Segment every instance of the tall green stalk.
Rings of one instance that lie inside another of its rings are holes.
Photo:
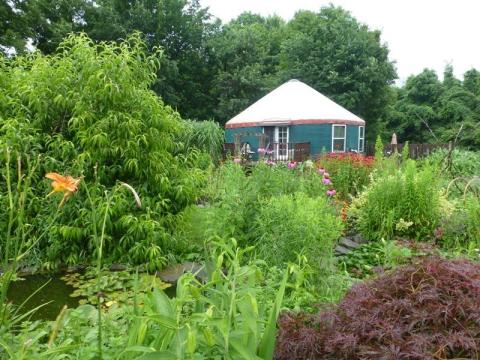
[[[101,251],[98,251],[100,241],[99,240],[97,226],[97,209],[93,201],[88,187],[84,182],[85,191],[91,207],[91,219],[93,228],[94,242],[97,247],[98,254],[97,259],[97,292],[98,302],[97,306],[98,312],[98,335],[97,339],[98,349],[98,353],[99,359],[103,359],[102,352],[102,321],[101,306],[100,297],[101,291],[100,287],[101,271]]]
[[[88,186],[83,182],[85,191],[92,210],[91,215],[91,219],[93,227],[93,232],[95,240],[95,245],[97,248],[97,262],[96,266],[97,270],[97,296],[98,302],[97,306],[98,314],[98,335],[97,339],[98,343],[98,355],[99,359],[103,359],[102,350],[103,346],[102,333],[102,306],[101,299],[102,297],[101,280],[102,265],[103,249],[107,219],[112,200],[117,191],[123,187],[127,188],[133,195],[136,203],[138,207],[141,207],[140,198],[134,189],[129,185],[121,182],[116,185],[110,193],[105,192],[106,200],[106,207],[103,216],[101,230],[99,236],[97,228],[98,210],[93,201]]]
[[[30,232],[25,225],[25,216],[27,199],[28,193],[31,188],[31,179],[37,168],[38,164],[38,159],[32,164],[28,158],[26,158],[27,167],[25,176],[22,170],[22,157],[17,153],[17,184],[15,190],[12,184],[11,163],[11,155],[10,151],[7,147],[5,150],[5,179],[7,188],[8,206],[8,221],[4,244],[5,248],[3,260],[2,262],[5,273],[2,277],[0,292],[0,324],[6,324],[7,308],[5,304],[8,289],[13,275],[17,272],[19,262],[28,255],[34,246],[40,242],[49,231],[59,214],[59,207],[56,212],[51,221],[46,227],[43,232],[39,235],[29,244],[27,238]]]

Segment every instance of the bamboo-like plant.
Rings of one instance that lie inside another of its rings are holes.
[[[30,202],[32,178],[35,173],[39,163],[39,159],[32,160],[28,157],[23,158],[18,152],[16,155],[16,163],[12,165],[12,156],[11,151],[8,147],[4,147],[4,178],[6,185],[6,194],[8,206],[8,217],[7,226],[3,241],[0,244],[0,252],[2,255],[2,265],[3,273],[0,279],[0,334],[8,332],[16,325],[29,316],[32,312],[36,311],[39,307],[19,316],[20,305],[16,310],[12,310],[6,303],[8,289],[13,278],[17,272],[20,263],[43,238],[48,234],[50,229],[58,216],[60,211],[60,207],[58,207],[51,221],[39,235],[32,234],[31,227],[26,216]],[[16,169],[16,175],[12,174],[12,169]],[[26,301],[34,295],[32,293]]]
[[[128,346],[122,354],[123,358],[136,358],[142,353],[142,359],[164,358],[175,359],[193,359],[196,354],[201,354],[207,358],[218,356],[228,359],[242,358],[247,359],[272,359],[276,335],[276,322],[282,303],[287,282],[288,272],[284,273],[283,279],[278,286],[275,298],[267,302],[260,296],[258,270],[253,264],[242,265],[245,257],[253,248],[241,249],[236,246],[236,241],[229,242],[214,242],[210,250],[213,255],[209,279],[206,283],[200,283],[193,274],[188,273],[182,276],[177,284],[176,297],[170,300],[163,292],[156,290],[146,298],[143,309],[135,309],[136,318],[130,328]]]
[[[98,321],[97,354],[99,359],[103,359],[102,316],[102,305],[103,295],[101,286],[102,264],[104,244],[106,233],[106,225],[112,201],[116,192],[124,188],[125,188],[131,192],[134,198],[137,207],[141,208],[141,201],[139,196],[133,187],[128,184],[120,181],[112,190],[110,193],[105,192],[105,208],[102,214],[93,201],[89,189],[87,185],[84,186],[85,191],[91,207],[91,212],[93,228],[93,235],[96,248],[97,257],[96,261],[97,279],[97,294],[98,300],[97,304],[98,316]],[[97,228],[98,218],[103,214],[101,224],[100,233]]]

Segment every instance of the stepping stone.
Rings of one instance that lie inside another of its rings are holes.
[[[18,274],[20,277],[25,276],[33,275],[37,273],[39,269],[37,267],[33,266],[26,266],[18,270]]]
[[[360,244],[348,238],[344,237],[343,237],[339,239],[338,244],[344,247],[352,249],[356,249],[356,248],[360,247]]]
[[[357,243],[362,244],[367,242],[367,240],[363,238],[364,237],[360,234],[357,234],[353,236],[352,240],[356,242]]]
[[[201,281],[206,281],[208,277],[205,270],[203,266],[193,262],[184,262],[186,263],[177,264],[169,267],[161,271],[157,271],[156,274],[162,281],[173,284],[177,282],[180,277],[186,272],[191,272],[197,276]]]
[[[127,266],[123,264],[113,264],[109,267],[109,271],[114,272],[127,270]]]
[[[345,255],[352,251],[351,250],[347,248],[340,245],[338,245],[335,247],[335,251],[337,254],[344,255]]]

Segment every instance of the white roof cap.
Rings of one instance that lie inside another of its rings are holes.
[[[293,79],[281,85],[263,97],[226,123],[226,128],[237,128],[253,126],[283,125],[306,124],[334,123],[360,125],[364,125],[365,121],[328,98],[309,86],[300,81]]]

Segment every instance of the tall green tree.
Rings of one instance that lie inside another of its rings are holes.
[[[19,0],[12,0],[8,1],[4,0],[0,3],[0,52],[7,54],[21,53],[25,50],[27,39],[30,34],[30,30],[27,23],[26,12],[26,2]]]
[[[471,69],[465,73],[463,83],[455,77],[452,65],[446,65],[443,81],[440,81],[435,71],[427,68],[417,75],[410,76],[402,88],[393,88],[396,95],[391,102],[384,117],[384,131],[388,133],[396,132],[399,137],[399,141],[422,142],[445,142],[452,141],[458,137],[461,145],[474,149],[480,147],[480,96],[476,93],[479,76],[477,70]]]
[[[460,86],[461,85],[461,81],[455,77],[454,73],[454,69],[452,65],[448,64],[445,68],[444,70],[443,77],[443,83],[444,87],[449,88],[456,86]]]
[[[464,74],[464,78],[463,85],[466,90],[472,93],[477,96],[480,96],[480,71],[477,70],[473,68],[469,70]]]
[[[285,22],[277,16],[265,18],[251,13],[244,13],[223,27],[221,32],[211,41],[218,63],[218,70],[215,76],[214,86],[211,93],[216,99],[217,105],[214,115],[222,124],[264,95],[278,84],[277,70],[278,66],[280,49],[285,29]]]
[[[383,113],[388,102],[389,95],[387,89],[396,77],[394,65],[388,58],[388,48],[380,42],[380,31],[372,31],[365,25],[360,23],[348,12],[338,7],[331,6],[322,8],[320,12],[299,11],[287,25],[288,30],[286,39],[282,45],[280,65],[280,77],[284,80],[291,78],[298,78],[331,98],[351,111],[367,120],[370,137],[374,135],[373,129],[377,126],[377,120]]]
[[[214,108],[214,102],[210,95],[210,91],[216,67],[212,50],[208,44],[208,39],[218,32],[219,22],[213,18],[206,8],[202,7],[198,0],[99,0],[97,8],[91,9],[85,14],[85,30],[94,40],[111,40],[118,41],[134,31],[141,31],[151,52],[157,47],[161,47],[164,55],[161,60],[160,70],[153,88],[164,100],[168,104],[181,112],[183,116],[190,118],[204,119],[210,117]]]
[[[161,47],[163,51],[160,69],[153,88],[168,104],[181,112],[184,116],[194,118],[209,118],[213,113],[215,102],[210,93],[216,67],[216,62],[212,49],[208,47],[208,39],[219,30],[219,22],[211,16],[206,8],[202,8],[198,0],[40,0],[17,0],[26,10],[17,18],[11,16],[12,8],[7,5],[5,18],[10,17],[15,25],[24,31],[18,35],[18,44],[12,44],[19,50],[27,39],[31,39],[33,45],[45,54],[53,53],[64,38],[71,32],[86,32],[94,41],[122,41],[135,31],[140,31],[148,47],[149,53],[154,53],[156,47]],[[7,38],[4,43],[11,44]]]
[[[90,9],[95,9],[94,2],[89,0],[23,0],[25,11],[23,18],[24,23],[28,28],[28,37],[32,44],[34,46],[45,54],[50,54],[54,52],[62,41],[67,37],[69,33],[83,31],[85,24],[85,13]]]

